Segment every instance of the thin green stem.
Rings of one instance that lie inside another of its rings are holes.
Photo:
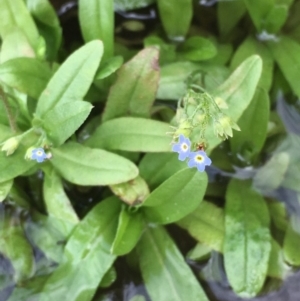
[[[12,113],[7,99],[6,95],[2,89],[0,87],[0,98],[2,99],[5,109],[9,122],[11,130],[15,133],[19,130],[18,129]]]

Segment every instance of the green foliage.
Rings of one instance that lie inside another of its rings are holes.
[[[141,152],[170,152],[170,139],[167,137],[166,132],[171,129],[169,124],[158,121],[141,118],[125,117],[121,117],[105,122],[99,126],[86,142],[86,145],[95,148],[103,148],[109,150],[117,150]]]
[[[128,160],[120,156],[100,149],[93,149],[74,142],[70,142],[58,148],[53,150],[53,158],[51,162],[57,171],[66,179],[72,183],[80,185],[109,185],[116,184],[130,180],[136,177],[138,173],[136,166]]]
[[[202,174],[194,170],[188,169],[183,169],[172,176],[158,187],[146,198],[143,204],[143,211],[148,220],[155,223],[164,224],[171,223],[180,219],[184,216],[193,211],[202,200],[207,184],[207,178],[205,173]],[[188,203],[185,202],[188,198]]]
[[[187,295],[192,300],[206,301],[208,300],[203,291],[189,267],[185,263],[183,258],[176,246],[165,230],[162,227],[158,226],[153,228],[147,228],[138,246],[138,251],[140,263],[141,271],[149,294],[153,300],[183,300]],[[161,275],[161,277],[157,277],[157,275]]]
[[[128,253],[134,248],[143,232],[144,224],[142,215],[138,212],[131,212],[124,206],[119,216],[118,226],[116,234],[111,250],[112,254],[119,255],[123,255]]]
[[[224,233],[225,232],[224,225],[224,214],[223,210],[210,203],[206,201],[202,201],[198,207],[191,213],[182,219],[177,222],[179,226],[187,230],[191,236],[195,238],[196,240],[217,251],[222,252],[223,247]]]
[[[111,0],[104,1],[98,0],[79,0],[79,18],[82,34],[86,43],[96,39],[103,40],[104,50],[103,58],[106,59],[110,58],[113,54],[114,49],[113,40],[114,26],[114,22],[113,1]]]
[[[118,73],[118,79],[111,88],[108,97],[107,102],[103,116],[103,121],[105,121],[122,116],[131,115],[137,117],[150,117],[150,109],[155,99],[155,94],[157,89],[159,76],[158,55],[158,50],[154,48],[146,48],[138,53],[133,59],[122,66]]]
[[[88,116],[93,106],[90,103],[82,101],[73,101],[56,105],[53,109],[51,109],[44,115],[43,120],[43,126],[48,135],[49,141],[50,139],[54,146],[59,146],[65,142],[79,127],[85,120]],[[60,131],[63,127],[64,131]]]
[[[269,213],[262,197],[257,193],[251,189],[251,182],[238,180],[233,179],[230,183],[226,195],[225,218],[224,258],[226,271],[229,281],[236,293],[243,297],[251,297],[257,294],[262,287],[267,273],[271,247],[271,239],[269,227],[270,220]]]
[[[60,104],[83,99],[91,84],[101,59],[103,51],[103,46],[101,42],[97,41],[93,41],[88,43],[80,49],[73,53],[55,73],[48,83],[45,89],[38,100],[36,111],[37,117],[42,118],[51,109]]]
[[[284,281],[294,268],[300,266],[299,248],[300,176],[299,168],[300,128],[299,98],[300,40],[299,3],[292,0],[242,0],[228,1],[154,0],[80,0],[68,16],[50,0],[0,0],[0,9],[0,299],[4,301],[46,301],[50,300],[87,301],[110,300],[121,284],[141,282],[147,293],[139,289],[130,295],[131,300],[172,301],[176,300],[209,301],[197,276],[204,282],[213,281],[222,286],[224,271],[233,292],[240,297],[250,298],[269,290],[272,284]],[[79,26],[78,33],[73,26],[71,35],[68,29],[74,20]]]
[[[161,0],[157,0],[159,14],[162,20],[162,24],[167,34],[170,39],[176,41],[180,41],[184,40],[185,35],[186,35],[189,28],[192,17],[192,0],[173,0],[167,1]]]
[[[34,99],[38,99],[40,95],[45,88],[51,76],[51,71],[49,67],[44,63],[37,59],[24,57],[12,59],[0,65],[0,80],[2,83],[28,95],[34,98]]]
[[[58,51],[62,41],[62,29],[60,25],[59,19],[54,9],[48,0],[26,0],[27,7],[32,15],[37,26],[39,32],[41,36],[44,40],[46,49],[45,50],[45,56],[49,61],[54,61],[57,56]]]

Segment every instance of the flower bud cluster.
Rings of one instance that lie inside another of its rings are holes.
[[[207,143],[206,131],[210,126],[212,128],[215,135],[224,140],[233,135],[232,129],[240,130],[238,126],[223,110],[227,108],[227,105],[225,101],[219,97],[214,98],[206,92],[196,92],[192,89],[189,89],[185,96],[179,101],[176,115],[178,124],[173,133],[173,140],[177,139],[181,134],[187,137],[192,137],[197,136],[198,141],[193,141],[206,147]],[[197,133],[197,135],[193,134]]]

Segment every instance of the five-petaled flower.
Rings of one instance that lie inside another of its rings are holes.
[[[179,136],[179,140],[178,143],[174,144],[172,148],[172,151],[180,153],[178,158],[180,161],[184,161],[188,156],[189,158],[190,152],[190,148],[191,144],[190,140],[183,135],[182,134]]]
[[[34,160],[35,160],[40,163],[47,159],[48,159],[48,155],[45,152],[43,148],[35,148],[37,149],[33,149],[31,153],[31,159]]]
[[[188,165],[190,167],[197,167],[198,171],[202,172],[205,170],[205,166],[210,165],[211,163],[211,159],[207,157],[206,153],[204,151],[200,150],[201,151],[191,152],[190,151]]]

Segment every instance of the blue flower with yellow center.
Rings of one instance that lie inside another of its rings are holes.
[[[39,164],[40,163],[44,161],[48,158],[48,156],[45,152],[43,148],[35,148],[37,149],[33,149],[31,154],[31,158],[32,160],[36,160]]]
[[[188,165],[190,168],[195,167],[197,167],[198,171],[202,172],[205,170],[205,166],[206,166],[210,165],[212,161],[211,160],[206,154],[204,151],[200,150],[195,152],[190,152],[188,158],[189,158]]]
[[[172,150],[173,151],[178,153],[179,155],[178,159],[181,161],[184,161],[188,156],[189,158],[190,152],[190,148],[191,144],[190,140],[183,135],[181,134],[179,137],[179,141],[175,144],[173,145]]]

